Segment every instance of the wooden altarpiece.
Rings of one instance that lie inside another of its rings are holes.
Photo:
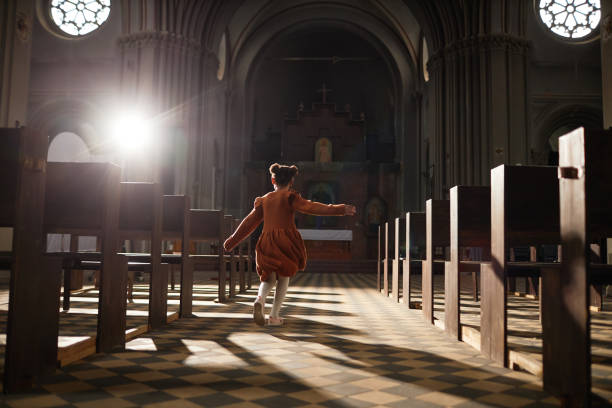
[[[317,217],[297,214],[296,223],[304,238],[310,259],[340,259],[353,260],[376,259],[378,223],[384,220],[387,214],[395,213],[396,189],[399,166],[395,163],[379,163],[368,160],[366,137],[366,121],[363,113],[356,119],[349,109],[338,111],[334,103],[328,103],[323,97],[323,102],[313,104],[311,110],[304,110],[303,105],[298,106],[296,117],[284,119],[280,140],[280,158],[264,161],[251,161],[246,164],[245,173],[247,189],[245,208],[249,209],[255,197],[263,195],[272,189],[268,169],[270,163],[296,164],[300,171],[293,188],[305,198],[327,203],[349,203],[357,206],[357,217]]]

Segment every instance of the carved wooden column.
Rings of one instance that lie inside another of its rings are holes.
[[[2,80],[0,84],[0,127],[15,127],[18,121],[22,126],[26,123],[32,38],[32,30],[34,14],[34,0],[2,0],[0,4],[0,73]]]

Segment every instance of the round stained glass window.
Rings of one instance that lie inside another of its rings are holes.
[[[572,40],[584,39],[592,34],[599,24],[601,17],[601,7],[600,0],[539,0],[539,15],[543,23],[556,35]]]
[[[52,0],[50,12],[53,22],[58,26],[61,31],[72,36],[82,36],[90,33],[99,28],[109,17],[111,4],[111,0]]]

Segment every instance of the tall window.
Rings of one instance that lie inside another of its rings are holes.
[[[601,9],[600,0],[539,0],[539,15],[543,23],[555,34],[568,39],[584,39],[592,35],[599,23],[601,18]]]
[[[88,34],[97,29],[107,20],[110,13],[111,0],[51,0],[50,13],[53,21],[61,31],[72,36],[82,36]]]

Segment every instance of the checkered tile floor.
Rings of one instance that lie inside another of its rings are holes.
[[[195,317],[175,321],[162,330],[146,334],[130,342],[123,353],[94,355],[58,370],[38,388],[26,394],[6,396],[0,406],[17,407],[133,407],[414,407],[555,406],[558,402],[542,391],[539,380],[531,375],[499,368],[466,344],[448,339],[436,328],[425,324],[419,310],[410,311],[375,293],[375,277],[363,275],[302,273],[292,280],[282,314],[287,319],[284,327],[258,327],[252,321],[251,306],[256,290],[240,295],[234,303],[216,304],[206,295],[214,291],[213,285],[196,285],[196,293],[204,294],[194,305]]]
[[[527,297],[510,295],[508,299],[508,345],[510,350],[518,352],[541,365],[542,357],[542,330],[539,318],[539,304],[537,299]],[[592,364],[592,372],[593,392],[598,396],[607,401],[612,407],[612,299],[606,298],[604,304],[604,310],[600,312],[591,312]],[[471,280],[469,276],[461,282],[461,323],[480,332],[480,303],[473,300]],[[434,316],[438,321],[444,322],[444,277],[440,275],[434,275]],[[411,301],[421,303],[421,276],[417,275],[411,282],[412,294]],[[526,292],[526,280],[517,278],[517,291]]]

